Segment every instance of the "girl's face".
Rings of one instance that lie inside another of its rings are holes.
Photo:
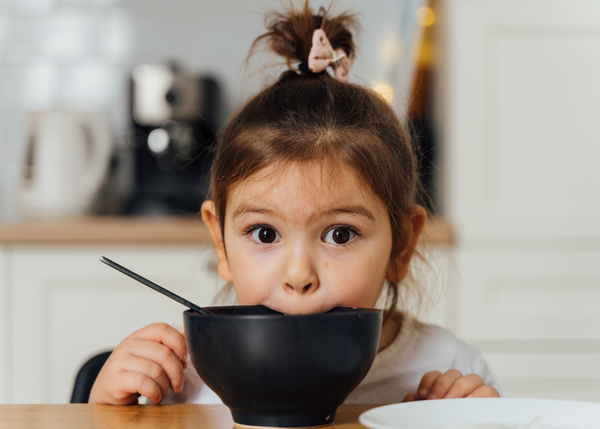
[[[334,171],[318,163],[301,166],[295,164],[273,173],[263,170],[234,188],[228,197],[223,242],[219,243],[221,237],[214,211],[214,205],[203,206],[203,215],[216,238],[220,275],[234,284],[241,305],[263,305],[286,314],[304,314],[325,312],[337,306],[352,307],[374,307],[390,270],[390,257],[392,245],[391,225],[385,206],[368,191],[348,168],[340,167]]]

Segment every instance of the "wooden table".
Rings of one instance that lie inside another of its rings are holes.
[[[159,406],[119,406],[76,404],[59,405],[0,405],[0,429],[163,429],[232,429],[234,425],[229,410],[223,405],[197,405],[187,404]],[[329,428],[340,429],[364,429],[365,427],[358,423],[358,418],[361,413],[378,405],[342,405],[338,410],[334,424]]]

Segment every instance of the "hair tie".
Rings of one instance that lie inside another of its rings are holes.
[[[334,50],[330,42],[325,33],[322,29],[318,29],[313,32],[312,45],[308,59],[299,64],[300,72],[307,73],[303,68],[307,68],[311,73],[318,74],[324,72],[327,67],[332,66],[336,79],[347,83],[349,68],[350,68],[348,59],[343,49],[339,48]]]
[[[319,75],[324,74],[327,72],[324,70],[318,73],[313,73],[313,71],[309,68],[308,63],[308,59],[307,59],[298,64],[298,68],[301,73],[309,75]]]

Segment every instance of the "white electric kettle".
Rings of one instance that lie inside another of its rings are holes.
[[[28,164],[26,168],[27,174],[21,188],[21,207],[23,215],[27,217],[46,218],[69,217],[83,215],[89,212],[94,199],[106,176],[113,145],[108,124],[102,115],[88,112],[64,111],[50,111],[39,114],[37,122],[32,129],[31,145],[28,149]]]

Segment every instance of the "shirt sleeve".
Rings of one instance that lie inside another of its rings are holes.
[[[481,352],[473,346],[467,343],[463,343],[470,349],[470,353],[465,354],[469,357],[469,364],[468,362],[469,371],[463,371],[463,374],[468,373],[473,373],[478,375],[483,379],[484,384],[495,388],[501,396],[503,396],[500,388],[497,382],[492,368],[488,365]]]
[[[455,359],[454,358],[455,367],[450,369],[456,369],[462,372],[463,375],[472,374],[478,374],[482,379],[484,384],[495,388],[502,397],[502,393],[492,369],[488,364],[482,354],[477,348],[465,341],[458,338],[448,331],[444,330],[447,336],[449,341],[453,343]]]

